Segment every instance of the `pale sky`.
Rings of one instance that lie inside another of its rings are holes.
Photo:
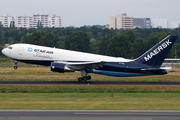
[[[29,16],[40,13],[49,14],[56,14],[56,16],[60,16],[63,17],[63,27],[72,26],[78,27],[86,25],[104,25],[109,24],[109,17],[112,16],[116,16],[119,14],[125,13],[130,17],[141,17],[156,18],[158,17],[163,18],[167,18],[169,22],[170,21],[180,21],[180,0],[0,0],[0,16],[7,14],[11,16],[19,16],[25,14]]]

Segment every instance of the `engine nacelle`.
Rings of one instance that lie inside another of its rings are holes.
[[[65,64],[60,63],[56,63],[52,62],[51,65],[51,71],[64,73],[65,72],[74,72],[74,69],[73,71],[70,67],[69,69]]]

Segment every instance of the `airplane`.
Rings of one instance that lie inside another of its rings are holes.
[[[88,53],[74,51],[62,49],[53,48],[40,46],[37,45],[27,44],[20,43],[11,45],[8,47],[3,49],[2,52],[4,55],[14,60],[14,65],[15,63],[14,69],[18,69],[17,65],[18,61],[26,63],[41,65],[48,66],[50,67],[51,71],[63,73],[66,72],[71,72],[80,71],[81,73],[81,77],[77,78],[79,82],[86,81],[91,79],[91,76],[87,74],[89,73],[93,73],[105,75],[110,76],[123,77],[138,76],[161,75],[167,74],[166,70],[162,68],[160,68],[165,58],[169,52],[176,40],[178,36],[175,36],[169,35],[142,55],[136,59],[132,60],[127,59],[119,57],[113,57],[107,56]]]

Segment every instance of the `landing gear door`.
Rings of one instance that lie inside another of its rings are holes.
[[[19,48],[19,53],[18,51],[19,55],[23,55],[23,52],[24,48]]]

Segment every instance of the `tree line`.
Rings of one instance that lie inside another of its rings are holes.
[[[87,52],[91,53],[111,56],[120,57],[124,57],[129,59],[133,59],[138,57],[168,35],[180,35],[180,28],[174,29],[161,29],[157,28],[145,29],[136,28],[131,30],[117,29],[110,29],[104,28],[106,29],[99,28],[95,26],[89,27],[83,26],[79,28],[70,27],[62,28],[45,28],[39,27],[38,29],[34,28],[27,29],[25,28],[20,28],[18,29],[14,27],[13,22],[11,28],[5,28],[0,25],[0,50],[3,49],[4,44],[26,43],[46,46],[59,48],[78,51]],[[180,58],[180,39],[179,37],[172,49],[168,55],[169,58]],[[2,52],[0,55],[2,56]]]

